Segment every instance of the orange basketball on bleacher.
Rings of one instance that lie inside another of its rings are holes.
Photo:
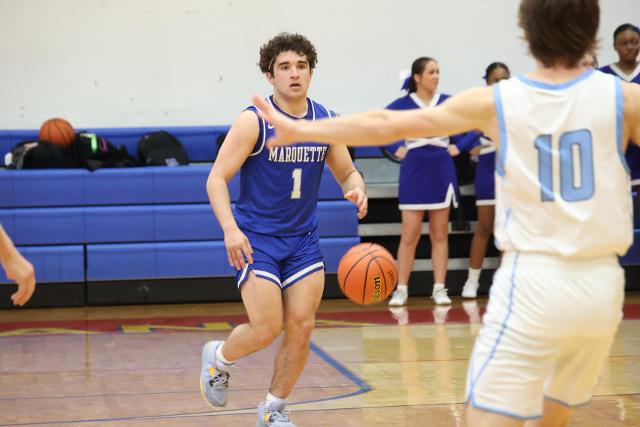
[[[70,146],[75,137],[75,131],[72,125],[67,120],[60,118],[53,118],[44,122],[41,127],[39,133],[39,139],[59,145],[66,148]]]
[[[351,248],[341,259],[338,268],[338,284],[344,295],[357,304],[365,305],[376,304],[386,299],[394,289],[397,281],[397,270],[394,258],[386,249],[376,243],[361,243]]]

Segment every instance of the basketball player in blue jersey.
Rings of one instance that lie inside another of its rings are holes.
[[[309,351],[310,336],[315,324],[315,313],[320,302],[324,286],[324,265],[318,237],[316,211],[320,183],[325,162],[342,187],[345,197],[357,206],[359,219],[367,213],[367,201],[363,179],[354,167],[346,146],[323,144],[303,139],[294,147],[266,147],[266,141],[274,132],[273,126],[260,117],[255,106],[250,106],[240,115],[231,128],[219,152],[207,182],[207,189],[214,212],[223,230],[229,263],[237,269],[237,282],[250,322],[236,327],[225,341],[211,341],[204,346],[202,354],[201,389],[204,398],[212,406],[226,405],[230,369],[234,361],[266,347],[284,330],[284,336],[276,355],[274,371],[268,395],[258,408],[258,426],[293,427],[284,411],[285,403],[305,365]],[[307,94],[317,59],[315,47],[302,35],[281,33],[261,47],[259,66],[273,88],[273,95],[263,101],[294,120],[313,121],[329,120],[336,115],[322,105],[308,98]],[[227,183],[241,169],[241,188],[234,214],[231,207]]]
[[[633,234],[630,177],[622,154],[629,140],[640,142],[640,87],[595,70],[585,70],[577,65],[584,54],[595,46],[600,16],[599,0],[520,0],[519,23],[538,66],[533,72],[486,87],[467,90],[435,108],[400,111],[379,110],[317,123],[293,122],[257,97],[255,102],[278,131],[268,146],[280,146],[304,139],[352,145],[383,145],[403,138],[452,134],[478,128],[497,145],[495,239],[504,254],[495,276],[486,313],[470,360],[467,382],[467,423],[471,426],[519,426],[526,425],[565,426],[574,406],[589,402],[621,320],[624,295],[624,272],[617,259],[629,249]]]
[[[15,247],[12,241],[0,223],[0,262],[6,274],[7,278],[16,282],[18,289],[15,293],[11,295],[11,299],[14,305],[21,306],[25,304],[31,297],[35,289],[35,274],[33,265],[22,256]]]

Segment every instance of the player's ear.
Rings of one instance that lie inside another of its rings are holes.
[[[274,78],[273,74],[271,72],[267,72],[266,71],[265,76],[270,84],[273,84]]]

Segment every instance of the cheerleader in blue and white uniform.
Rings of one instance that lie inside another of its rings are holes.
[[[493,232],[495,209],[495,145],[493,141],[481,133],[469,133],[466,137],[461,139],[457,144],[451,145],[449,151],[454,157],[461,151],[478,151],[478,162],[475,175],[475,190],[478,222],[471,242],[470,258],[468,274],[462,293],[463,298],[476,298],[479,284],[479,279],[488,243]],[[487,67],[484,78],[488,86],[505,79],[511,78],[509,68],[504,63],[494,62]]]
[[[426,210],[429,215],[429,235],[432,247],[431,256],[435,280],[432,296],[436,304],[451,304],[445,285],[448,259],[448,233],[450,205],[457,206],[457,181],[454,163],[447,150],[450,142],[449,136],[427,137],[405,140],[406,154],[401,164],[399,182],[399,207],[402,217],[402,233],[397,256],[398,274],[398,285],[389,303],[392,307],[406,305],[408,293],[408,283],[414,262],[416,248],[421,236],[423,218]],[[407,95],[392,102],[386,108],[394,110],[403,110],[434,107],[447,99],[448,95],[437,92],[440,72],[438,62],[432,58],[422,57],[413,61],[411,73],[402,89],[409,91]]]

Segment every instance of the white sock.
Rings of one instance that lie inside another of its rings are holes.
[[[433,289],[434,291],[438,289],[445,289],[445,285],[442,283],[434,283]]]
[[[280,398],[276,396],[275,396],[269,392],[266,397],[265,402],[266,400],[266,405],[267,407],[271,405],[272,404],[283,402],[285,399]]]
[[[216,359],[225,365],[232,365],[233,363],[233,361],[229,361],[225,358],[223,356],[221,350],[224,344],[223,344],[219,346],[216,351]]]
[[[478,282],[482,270],[481,268],[479,269],[469,268],[468,271],[468,281]]]
[[[404,284],[398,284],[396,289],[400,291],[408,292],[408,285]]]

